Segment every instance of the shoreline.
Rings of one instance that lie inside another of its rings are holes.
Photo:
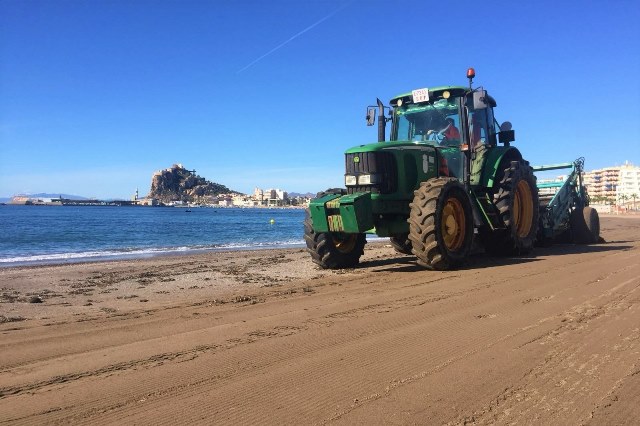
[[[93,263],[98,263],[114,261],[131,261],[139,259],[150,259],[160,257],[169,257],[174,256],[178,257],[208,253],[244,251],[256,251],[277,249],[298,248],[303,248],[306,244],[302,241],[298,243],[286,243],[270,244],[250,246],[244,245],[235,247],[231,246],[226,246],[206,248],[191,248],[187,247],[169,248],[165,249],[161,248],[136,249],[129,252],[110,250],[106,250],[102,253],[98,252],[86,252],[89,253],[97,253],[94,255],[83,255],[83,253],[57,253],[46,255],[35,255],[30,257],[41,258],[43,259],[7,261],[0,258],[0,270],[7,268],[35,266],[48,266]]]
[[[207,250],[199,252],[169,253],[141,258],[96,260],[20,265],[0,267],[0,323],[39,320],[50,321],[71,316],[75,320],[108,316],[112,313],[154,309],[169,305],[200,302],[204,300],[233,301],[237,298],[250,300],[259,299],[264,292],[283,287],[293,282],[318,279],[358,272],[359,268],[348,270],[323,270],[313,263],[303,244],[297,247],[275,247],[246,250]],[[363,263],[399,256],[385,240],[367,242]]]
[[[59,253],[30,256],[37,259],[8,261],[0,258],[0,271],[12,268],[36,267],[96,263],[123,261],[130,261],[159,258],[174,257],[180,258],[188,256],[212,253],[241,252],[258,252],[268,250],[302,249],[306,247],[304,240],[298,242],[269,244],[265,243],[260,243],[251,246],[247,245],[225,246],[205,248],[199,247],[158,248],[136,249],[129,252],[124,251],[106,250],[102,252],[88,252],[96,255],[83,255],[83,253]],[[372,235],[367,235],[367,244],[372,244],[388,242],[387,238],[379,237]]]

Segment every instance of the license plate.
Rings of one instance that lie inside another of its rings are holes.
[[[429,95],[428,90],[427,88],[423,88],[421,89],[417,89],[412,91],[413,98],[413,102],[416,103],[429,101]]]

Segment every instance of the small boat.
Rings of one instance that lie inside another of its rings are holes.
[[[188,208],[184,211],[187,212],[191,212],[191,210],[192,209]]]

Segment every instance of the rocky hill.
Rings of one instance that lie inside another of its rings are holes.
[[[191,203],[203,203],[210,202],[212,199],[221,194],[241,194],[221,184],[210,182],[191,171],[186,169],[180,164],[176,164],[169,168],[155,172],[152,178],[151,187],[148,197],[155,198],[164,203],[175,201],[183,201]]]

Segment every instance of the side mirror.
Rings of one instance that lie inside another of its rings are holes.
[[[513,130],[501,130],[498,134],[499,142],[505,144],[515,141],[515,131]]]
[[[473,105],[475,110],[484,109],[485,109],[489,106],[488,105],[485,101],[486,95],[486,91],[484,90],[478,90],[473,92]]]
[[[375,123],[376,109],[374,108],[368,108],[366,118],[367,122],[367,126],[373,126]]]

